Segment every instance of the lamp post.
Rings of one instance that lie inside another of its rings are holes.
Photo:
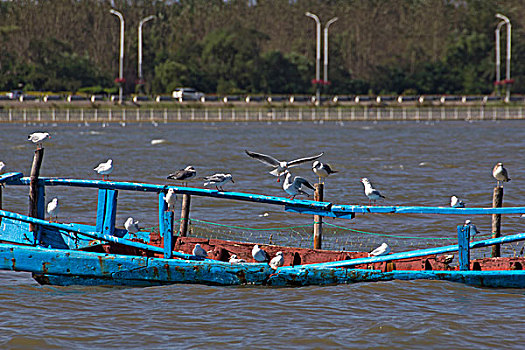
[[[111,8],[110,13],[116,16],[120,19],[120,45],[119,68],[119,76],[118,80],[119,88],[119,104],[122,104],[122,96],[123,90],[122,86],[124,82],[123,73],[124,50],[124,19],[121,13]]]
[[[144,83],[142,71],[142,28],[143,24],[155,18],[154,14],[144,18],[139,22],[138,31],[138,83],[139,87],[143,85]]]
[[[320,103],[320,71],[321,49],[321,24],[318,16],[309,12],[306,12],[305,15],[312,18],[316,21],[316,43],[317,41],[316,50],[316,76],[315,80],[316,88],[316,104]]]
[[[334,17],[327,22],[324,28],[324,84],[328,84],[328,36],[328,32],[329,26],[333,23],[339,19],[335,17]]]
[[[510,76],[511,52],[511,25],[510,21],[507,17],[503,15],[498,13],[495,17],[502,20],[502,22],[498,23],[496,30],[496,81],[499,85],[500,71],[500,53],[499,55],[500,46],[499,33],[502,26],[505,25],[507,26],[507,40],[506,44],[507,48],[506,53],[506,77],[505,81],[506,89],[506,101],[510,101],[510,86],[512,83]]]

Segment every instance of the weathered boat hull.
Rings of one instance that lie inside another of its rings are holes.
[[[175,284],[240,285],[294,286],[325,285],[398,280],[415,280],[419,279],[452,281],[476,286],[504,288],[525,288],[525,270],[505,271],[407,271],[399,270],[388,272],[373,270],[345,268],[322,268],[305,265],[281,268],[275,271],[266,264],[257,263],[235,264],[212,260],[201,261],[131,256],[44,248],[6,244],[0,244],[0,269],[31,272],[40,284],[67,285],[149,286]]]

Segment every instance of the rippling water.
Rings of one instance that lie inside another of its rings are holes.
[[[26,273],[0,272],[0,347],[5,348],[268,348],[427,348],[444,347],[456,349],[510,348],[521,349],[525,340],[523,310],[525,304],[524,291],[485,289],[438,281],[386,282],[337,286],[296,288],[218,287],[183,285],[148,288],[39,287]],[[42,176],[96,178],[92,168],[109,157],[114,160],[115,168],[112,179],[164,183],[167,174],[188,164],[194,164],[199,177],[217,172],[232,172],[235,182],[224,189],[284,196],[279,183],[267,173],[270,169],[245,155],[244,149],[270,154],[284,160],[325,151],[323,159],[341,172],[327,180],[325,199],[335,203],[366,204],[360,177],[366,176],[386,197],[385,204],[408,205],[448,205],[450,194],[456,194],[470,206],[490,206],[495,182],[491,175],[492,166],[499,161],[505,164],[513,181],[505,185],[504,206],[523,205],[525,165],[521,155],[525,140],[525,121],[504,122],[388,123],[344,123],[223,124],[111,125],[105,128],[100,125],[0,125],[0,160],[6,162],[8,169],[29,173],[34,147],[25,141],[29,132],[46,129],[54,136],[46,145]],[[311,223],[311,217],[284,213],[279,207],[193,197],[191,217],[225,224],[252,228],[284,227]],[[464,221],[465,217],[369,215],[359,215],[354,221],[326,219],[329,224],[370,232],[433,238],[455,237],[456,226]],[[85,189],[46,188],[47,200],[57,195],[61,198],[61,220],[95,221],[96,191]],[[147,226],[156,226],[156,197],[152,194],[133,195],[120,192],[117,223],[131,215]],[[4,192],[4,208],[25,212],[27,208],[27,189],[8,187]],[[525,220],[517,216],[504,216],[502,229],[504,233],[524,232]],[[325,242],[349,237],[348,232],[325,227]],[[490,217],[471,217],[482,232],[490,233]],[[316,181],[308,167],[296,168],[295,173]],[[392,239],[393,248],[398,251],[413,244]],[[366,250],[378,241],[358,237]],[[163,139],[167,142],[151,145],[153,139]]]

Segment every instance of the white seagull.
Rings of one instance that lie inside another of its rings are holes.
[[[2,172],[5,167],[5,163],[2,161],[0,161],[0,173],[2,173]]]
[[[378,190],[374,189],[368,178],[362,178],[361,181],[364,185],[364,188],[365,194],[369,199],[370,206],[373,201],[374,205],[376,201],[377,200],[381,198],[385,198]]]
[[[302,158],[289,161],[280,161],[271,156],[246,150],[245,149],[246,154],[251,157],[258,160],[267,165],[274,167],[274,169],[269,173],[278,177],[278,181],[280,181],[279,177],[285,174],[288,168],[294,167],[299,165],[305,163],[315,160],[322,156],[325,153],[323,152],[316,156]]]
[[[193,255],[204,258],[207,257],[207,252],[197,243],[194,248],[192,252]]]
[[[58,220],[58,215],[59,209],[58,198],[54,197],[47,205],[47,212],[51,222],[51,218],[55,217],[55,220]]]
[[[465,206],[464,202],[457,197],[458,196],[452,195],[450,199],[450,206],[454,208],[464,208]]]
[[[252,251],[252,257],[258,262],[263,262],[268,261],[268,254],[263,250],[256,244],[253,248]]]
[[[316,160],[316,161],[313,162],[312,166],[312,170],[319,178],[319,183],[321,183],[321,178],[325,178],[332,174],[337,173],[337,171],[332,170],[329,164],[327,164],[320,162]]]
[[[275,257],[271,260],[269,264],[271,268],[276,269],[279,267],[283,266],[284,262],[284,259],[283,254],[280,250],[279,252],[277,252]]]
[[[497,181],[497,186],[500,186],[500,182],[502,182],[500,187],[503,187],[503,182],[508,182],[511,180],[508,175],[507,170],[503,167],[503,163],[499,162],[494,167],[492,172],[493,176]]]
[[[470,239],[471,241],[474,239],[475,235],[479,233],[478,229],[477,229],[476,225],[475,225],[470,221],[472,220],[467,219],[465,222],[464,227],[467,227],[467,225],[470,229]]]
[[[112,159],[108,159],[108,161],[104,163],[101,163],[96,167],[94,169],[98,174],[102,175],[102,179],[104,180],[104,176],[107,175],[109,175],[113,170]]]
[[[164,197],[164,199],[168,206],[168,211],[174,211],[177,198],[175,192],[173,188],[170,188]]]
[[[42,147],[42,145],[45,140],[52,137],[50,135],[48,132],[36,132],[31,134],[28,137],[28,141],[30,141],[37,145],[37,149],[43,148]]]
[[[387,243],[384,242],[378,247],[371,252],[369,253],[369,257],[372,256],[381,256],[389,254],[391,250]]]
[[[179,170],[174,173],[171,174],[166,178],[169,179],[175,180],[183,182],[186,186],[188,180],[196,176],[196,171],[193,166],[190,165],[185,168]]]
[[[295,176],[292,181],[292,176],[290,172],[286,171],[286,177],[283,183],[283,187],[284,191],[290,195],[290,199],[294,199],[296,195],[302,194],[308,197],[311,196],[302,189],[303,185],[308,188],[315,190],[313,186],[305,179],[299,176]]]
[[[229,262],[229,263],[233,263],[234,264],[239,263],[243,263],[247,262],[243,259],[236,257],[238,256],[234,254],[230,257]]]
[[[234,181],[231,174],[226,174],[218,173],[213,175],[204,177],[205,183],[204,181],[204,186],[212,185],[216,187],[217,190],[223,191],[223,185],[230,181],[234,184]]]
[[[125,221],[124,225],[127,231],[133,234],[138,232],[140,229],[138,223],[139,225],[139,221],[134,221],[132,217],[130,217]]]

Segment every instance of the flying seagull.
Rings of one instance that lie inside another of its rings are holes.
[[[292,181],[292,174],[288,171],[286,171],[286,177],[283,183],[283,187],[284,191],[288,193],[291,196],[290,199],[294,199],[296,195],[302,194],[308,197],[311,196],[303,190],[303,186],[311,189],[315,190],[313,186],[305,179],[299,176],[295,176]]]
[[[226,174],[218,173],[213,175],[204,177],[205,183],[204,181],[204,186],[212,185],[215,186],[218,191],[224,191],[222,186],[225,184],[230,181],[234,184],[234,181],[231,174]]]
[[[381,198],[385,198],[378,190],[374,189],[368,178],[362,178],[361,181],[364,185],[364,188],[365,194],[369,199],[370,206],[373,201],[374,205],[376,201],[377,200]]]
[[[181,169],[171,174],[166,178],[183,182],[185,186],[187,185],[187,181],[192,178],[196,176],[196,171],[192,165],[190,165],[182,169]]]
[[[332,170],[329,164],[321,163],[322,162],[315,160],[312,165],[312,170],[319,178],[319,183],[321,183],[321,178],[325,178],[332,174],[337,173],[337,171]]]
[[[275,176],[279,177],[285,174],[286,170],[292,167],[315,160],[322,156],[325,153],[323,152],[316,156],[308,157],[301,158],[289,161],[282,161],[278,160],[271,156],[246,150],[245,149],[246,154],[251,157],[260,161],[265,164],[275,168],[269,173]]]
[[[503,187],[503,182],[508,182],[511,180],[508,175],[507,170],[503,167],[503,163],[499,162],[494,167],[492,172],[493,176],[497,181],[497,186],[499,187],[501,181],[501,187]]]
[[[98,174],[102,175],[102,180],[104,180],[104,176],[107,175],[109,175],[113,170],[112,159],[108,159],[108,161],[104,163],[101,163],[95,168],[94,169]]]
[[[42,145],[45,140],[52,137],[50,135],[48,132],[36,132],[31,134],[28,137],[28,141],[30,141],[37,145],[37,149],[39,149],[43,147]]]

